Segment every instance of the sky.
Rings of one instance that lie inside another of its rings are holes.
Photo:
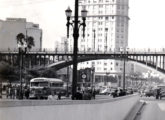
[[[9,17],[22,18],[26,18],[28,22],[31,22],[39,24],[41,29],[43,30],[43,47],[50,48],[54,48],[54,46],[56,42],[54,41],[59,41],[61,37],[66,36],[66,20],[65,11],[68,6],[71,6],[72,11],[73,10],[74,0],[0,0],[0,20],[4,20]],[[164,31],[165,23],[165,13],[164,15],[165,7],[164,8],[165,1],[163,0],[129,0],[129,18],[130,16],[129,25],[129,35],[128,43],[130,48],[165,48],[165,29]]]

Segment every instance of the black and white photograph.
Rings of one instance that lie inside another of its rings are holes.
[[[0,0],[0,120],[164,120],[165,118],[165,22],[165,0],[159,0],[155,1],[151,0]]]

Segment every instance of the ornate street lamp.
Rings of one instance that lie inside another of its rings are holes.
[[[93,64],[91,68],[92,76],[92,85],[91,86],[93,92],[95,87],[95,85],[94,87],[95,79],[95,68]]]
[[[87,14],[87,10],[83,9],[81,12],[81,16],[83,21],[81,24],[80,21],[78,19],[79,15],[78,17],[79,5],[79,0],[75,0],[75,12],[74,21],[72,22],[70,22],[71,14],[72,14],[72,10],[68,7],[67,11],[66,9],[65,11],[67,19],[67,25],[66,23],[67,29],[67,37],[69,37],[69,26],[71,25],[73,28],[73,35],[74,41],[73,45],[74,43],[73,50],[74,48],[73,53],[73,73],[72,88],[72,98],[74,101],[77,89],[77,58],[78,44],[79,30],[80,26],[83,26],[83,37],[85,37],[85,29],[86,25],[85,22]]]

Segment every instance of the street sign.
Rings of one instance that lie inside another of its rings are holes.
[[[85,79],[87,77],[86,74],[82,74],[82,78]]]

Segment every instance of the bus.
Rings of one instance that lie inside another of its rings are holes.
[[[61,95],[65,95],[66,93],[66,89],[64,87],[64,83],[61,79],[55,78],[34,78],[30,80],[30,91],[29,98],[32,99],[47,99],[50,94],[52,94],[53,91],[55,93],[53,94],[58,94],[60,91]]]

